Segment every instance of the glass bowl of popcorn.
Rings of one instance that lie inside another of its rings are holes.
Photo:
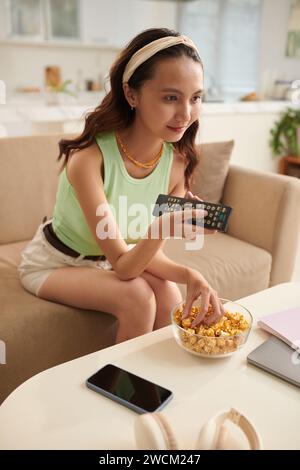
[[[216,324],[208,325],[202,323],[192,328],[193,321],[201,310],[201,297],[194,301],[189,317],[182,320],[182,315],[184,307],[184,302],[175,305],[171,311],[171,317],[173,332],[177,343],[188,352],[201,357],[212,358],[217,358],[226,357],[231,355],[245,344],[251,329],[253,321],[252,315],[244,306],[226,299],[219,299],[226,311]],[[212,312],[212,306],[210,305],[207,315],[209,316]]]

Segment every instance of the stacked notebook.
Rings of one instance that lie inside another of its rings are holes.
[[[300,307],[298,307],[266,316],[258,321],[258,325],[265,330],[273,335],[248,355],[248,362],[297,386],[300,387]]]
[[[268,332],[272,334],[283,341],[287,344],[294,349],[300,349],[300,307],[291,309],[287,310],[278,312],[264,317],[259,320],[257,324],[262,328]]]

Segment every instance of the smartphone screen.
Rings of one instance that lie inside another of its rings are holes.
[[[152,412],[160,410],[172,397],[172,392],[158,385],[120,368],[111,364],[108,364],[102,368],[88,379],[87,378],[86,384],[88,387],[130,408],[139,413]]]

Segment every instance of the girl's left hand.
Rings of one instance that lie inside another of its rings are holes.
[[[196,200],[202,202],[204,201],[196,195],[194,195],[191,191],[187,191],[184,197],[188,199]],[[214,234],[218,231],[204,228],[204,234],[208,234],[209,235]]]
[[[219,300],[217,293],[212,288],[200,273],[195,270],[187,268],[187,290],[185,306],[183,311],[182,318],[183,319],[188,317],[194,301],[201,296],[201,310],[190,326],[193,327],[201,323],[208,325],[215,323],[223,316],[225,312],[223,306]],[[210,303],[213,308],[213,313],[206,317]]]

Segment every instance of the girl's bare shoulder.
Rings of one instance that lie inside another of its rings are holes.
[[[72,184],[72,180],[76,180],[78,176],[83,174],[91,173],[95,174],[96,169],[100,177],[103,164],[103,156],[101,151],[98,145],[95,143],[90,146],[86,148],[73,151],[68,160],[67,164],[67,168],[68,178]]]

